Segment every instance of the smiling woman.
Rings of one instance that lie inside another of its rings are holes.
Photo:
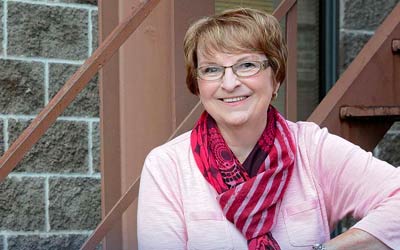
[[[240,162],[244,161],[254,146],[254,142],[259,138],[267,123],[267,111],[273,94],[278,91],[279,85],[274,79],[273,72],[270,67],[266,67],[262,70],[259,64],[260,68],[252,72],[256,74],[248,76],[238,76],[234,73],[233,68],[224,69],[224,73],[219,79],[213,80],[208,80],[198,79],[199,97],[204,107],[217,123],[220,131],[228,145],[232,145],[232,150],[238,158]],[[198,62],[200,67],[211,67],[205,65],[239,65],[253,61],[266,61],[265,55],[255,53],[237,54],[230,54],[214,52],[213,60],[198,50]],[[235,147],[235,145],[240,145],[240,147]]]
[[[146,159],[142,174],[138,208],[138,240],[140,249],[268,249],[272,250],[349,249],[388,249],[400,246],[400,172],[387,163],[378,160],[355,145],[329,133],[312,123],[302,122],[295,123],[288,121],[270,104],[285,77],[286,63],[286,48],[278,21],[272,16],[261,11],[245,8],[240,8],[203,18],[192,24],[185,36],[184,45],[188,89],[200,98],[205,110],[192,130],[153,150]],[[361,219],[353,228],[336,238],[330,240],[330,232],[338,221],[349,213]]]

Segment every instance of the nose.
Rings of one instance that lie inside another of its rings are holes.
[[[240,83],[240,82],[236,75],[233,72],[231,67],[227,68],[226,67],[224,75],[222,79],[221,87],[227,91],[233,91]]]

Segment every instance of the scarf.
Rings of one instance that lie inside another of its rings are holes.
[[[294,140],[285,119],[279,113],[274,107],[270,106],[267,113],[267,125],[255,146],[242,165],[229,148],[222,136],[215,121],[207,112],[203,113],[191,133],[191,148],[197,165],[206,180],[214,187],[218,194],[217,199],[226,218],[240,230],[247,240],[250,250],[260,249],[280,250],[280,248],[270,232],[274,224],[277,207],[283,197],[293,169],[296,149]]]

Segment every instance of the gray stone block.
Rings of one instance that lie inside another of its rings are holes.
[[[44,105],[44,64],[35,62],[27,62],[12,60],[6,60],[0,59],[0,111],[4,114],[37,114]]]
[[[318,59],[317,54],[318,56],[319,43],[318,45],[319,40],[318,31],[318,27],[313,25],[299,25],[298,28],[298,42],[297,47],[298,45],[298,50],[303,51],[303,50],[307,51],[311,51],[315,53],[315,60],[317,60]]]
[[[99,37],[98,30],[98,11],[92,11],[92,37],[93,39],[92,44],[93,52],[98,46],[98,35]]]
[[[301,120],[306,120],[309,116],[314,110],[319,103],[319,91],[318,84],[316,84],[316,80],[317,80],[315,72],[307,70],[305,71],[298,72],[298,101],[297,99],[298,119]],[[307,79],[310,76],[316,78],[313,82],[310,78],[310,80],[301,80],[302,76]]]
[[[88,52],[88,10],[56,6],[50,6],[17,2],[8,2],[8,55],[31,56],[77,60],[82,60],[87,58]]]
[[[71,104],[67,108],[62,115],[65,116],[82,116],[99,117],[99,101],[98,79],[97,74]],[[69,78],[71,76],[72,76],[79,67],[75,65],[59,64],[50,64],[49,69],[49,99],[55,96]]]
[[[374,31],[383,21],[390,12],[392,11],[396,4],[400,2],[399,0],[344,0],[343,24],[343,28],[349,29],[368,30]]]
[[[20,236],[10,236],[8,239],[8,250],[72,250],[79,249],[85,241],[88,235],[61,235],[45,236],[33,235],[25,236]]]
[[[95,173],[99,173],[100,171],[100,127],[99,123],[95,122],[97,123],[93,123],[92,143],[92,150],[93,164],[93,168]]]
[[[391,130],[393,131],[400,132],[400,122],[396,122],[392,125]]]
[[[6,180],[0,183],[0,230],[20,231],[24,231],[44,230],[45,226],[44,180],[43,178],[7,178]]]
[[[342,32],[341,37],[341,43],[342,45],[340,53],[340,71],[343,72],[349,65],[358,54],[371,37],[371,35],[367,34],[360,34],[348,33]]]
[[[33,147],[18,165],[15,171],[20,172],[51,173],[88,173],[88,130],[87,123],[83,122],[65,121],[57,121]],[[9,123],[10,145],[30,123],[30,121],[17,121],[10,118]]]
[[[297,1],[298,9],[298,24],[309,24],[318,25],[319,17],[319,6],[318,1],[312,0],[300,0],[302,1]]]
[[[91,230],[95,228],[101,220],[101,206],[100,179],[86,178],[55,178],[49,180],[49,191],[50,195],[49,200],[49,217],[51,230]]]
[[[378,150],[378,153],[377,158],[386,161],[391,164],[395,166],[400,166],[400,132],[395,132],[391,133],[387,133],[379,143],[377,146]]]

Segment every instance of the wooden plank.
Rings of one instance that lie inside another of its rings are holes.
[[[101,153],[100,157],[101,183],[101,198],[102,218],[104,218],[111,210],[123,193],[121,189],[122,174],[121,173],[122,166],[121,151],[121,130],[119,129],[121,125],[121,119],[120,104],[121,100],[120,96],[122,91],[120,84],[120,76],[119,72],[120,64],[120,53],[116,53],[102,69],[99,75],[100,113],[100,135],[101,142],[100,147]],[[98,0],[99,16],[99,40],[100,44],[110,35],[120,22],[118,14],[119,13],[120,5],[118,1]],[[112,229],[107,234],[102,243],[103,250],[122,249],[123,243],[123,232],[122,217],[118,221],[114,221]]]
[[[374,106],[370,107],[362,106],[345,106],[340,108],[340,118],[343,119],[349,120],[350,119],[376,119],[383,120],[381,119],[388,120],[400,120],[400,106]]]
[[[134,12],[120,24],[100,46],[93,54],[77,71],[66,83],[24,131],[4,154],[0,159],[0,182],[3,181],[35,143],[38,141],[51,125],[55,122],[57,118],[76,97],[98,71],[112,56],[126,40],[136,29],[161,0],[149,0],[139,9]]]
[[[297,2],[297,0],[283,0],[274,11],[272,14],[276,19],[281,20]]]

